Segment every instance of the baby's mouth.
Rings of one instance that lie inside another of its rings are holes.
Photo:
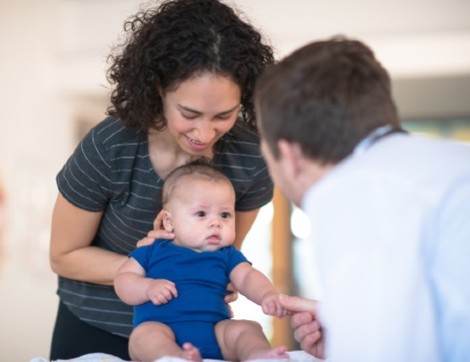
[[[220,243],[221,239],[221,236],[216,234],[212,234],[214,235],[210,235],[206,240],[211,244],[216,244]]]

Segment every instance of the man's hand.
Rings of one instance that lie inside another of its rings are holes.
[[[324,341],[322,328],[317,318],[317,301],[307,299],[298,297],[293,297],[285,295],[280,295],[279,302],[291,315],[291,326],[294,330],[294,337],[296,341],[300,343],[302,350],[318,358],[325,359]]]

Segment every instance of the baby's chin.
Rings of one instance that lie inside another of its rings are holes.
[[[231,242],[225,242],[221,241],[217,243],[207,243],[202,247],[198,249],[201,251],[205,251],[207,252],[219,250],[232,244]]]

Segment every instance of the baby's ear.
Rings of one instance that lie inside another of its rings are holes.
[[[172,218],[171,213],[166,210],[163,210],[163,228],[168,232],[173,232]]]

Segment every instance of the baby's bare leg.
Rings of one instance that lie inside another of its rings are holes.
[[[197,348],[189,343],[185,343],[182,349],[175,341],[175,337],[173,331],[167,325],[156,322],[144,322],[134,329],[130,336],[129,343],[129,353],[132,360],[144,362],[151,362],[163,356],[172,356],[194,361],[203,361]]]
[[[216,336],[223,356],[225,360],[236,361],[245,361],[258,358],[271,359],[277,359],[282,358],[288,359],[289,357],[284,346],[272,348],[261,327],[257,322],[246,320],[225,320],[218,323],[215,328]]]

